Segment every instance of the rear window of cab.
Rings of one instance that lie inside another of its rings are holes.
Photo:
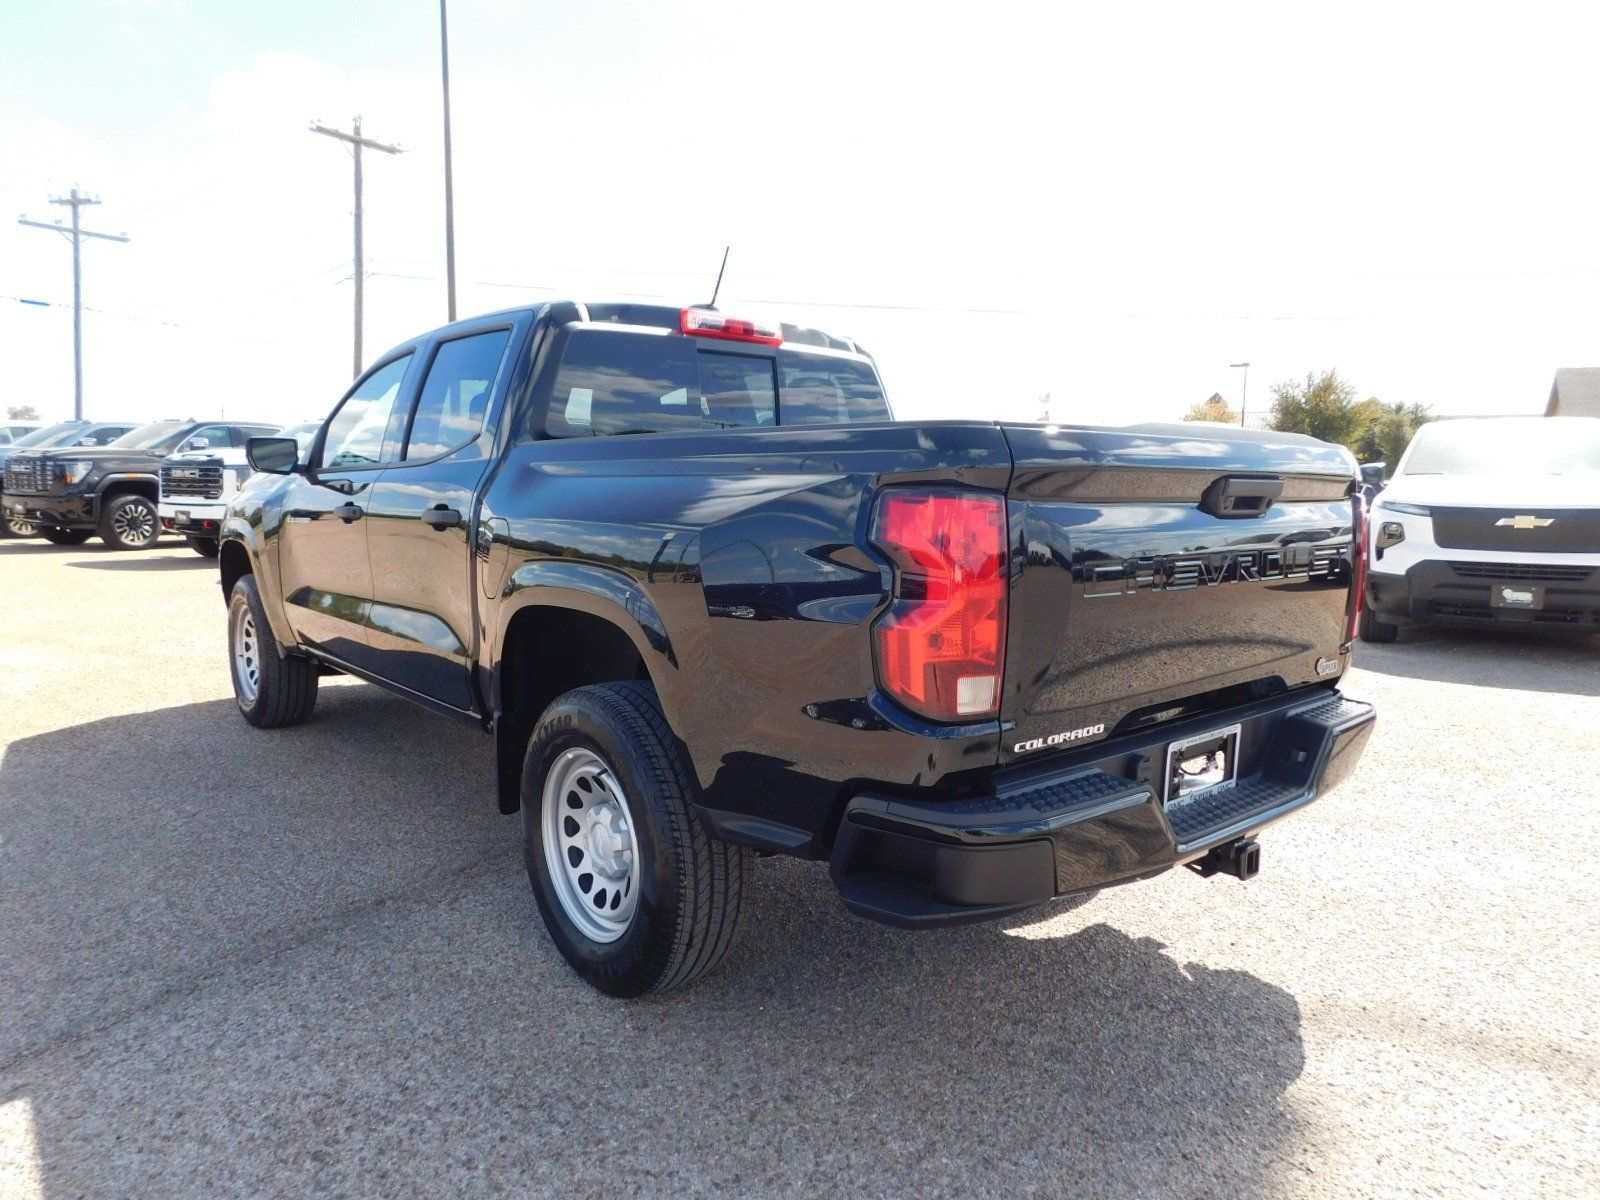
[[[571,334],[561,361],[545,422],[548,435],[570,437],[888,420],[892,417],[876,372],[869,361],[783,346],[774,355],[741,353],[734,347],[703,348],[692,338],[665,333],[579,329]]]

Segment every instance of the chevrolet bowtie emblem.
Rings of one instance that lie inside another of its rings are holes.
[[[1550,526],[1554,523],[1554,519],[1537,517],[1530,515],[1518,515],[1513,517],[1505,517],[1498,520],[1495,524],[1500,527],[1509,527],[1519,530],[1528,530]]]

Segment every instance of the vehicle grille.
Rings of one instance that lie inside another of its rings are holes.
[[[1432,512],[1434,539],[1440,547],[1497,551],[1521,551],[1533,553],[1566,552],[1600,552],[1600,509],[1482,508],[1435,507]],[[1526,528],[1499,524],[1502,520],[1514,522],[1519,517],[1529,517],[1550,522],[1545,525]]]
[[[6,465],[3,482],[3,490],[8,493],[25,494],[39,494],[48,492],[61,477],[61,465],[53,460],[18,457],[14,457]]]
[[[160,472],[162,498],[217,499],[221,497],[223,478],[223,468],[219,459],[189,460],[179,463],[163,463]]]
[[[1510,582],[1576,583],[1588,581],[1595,573],[1591,567],[1548,564],[1520,564],[1452,561],[1448,564],[1456,574],[1469,578],[1499,580]]]

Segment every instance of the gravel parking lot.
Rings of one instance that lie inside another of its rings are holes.
[[[1379,729],[1357,774],[1343,789],[1264,837],[1264,873],[1247,885],[1182,872],[998,925],[909,936],[845,914],[819,865],[760,861],[741,945],[725,969],[689,991],[638,1004],[604,1000],[576,980],[547,941],[521,867],[517,822],[494,811],[489,739],[356,682],[328,682],[312,724],[272,734],[249,729],[232,708],[215,565],[176,545],[140,555],[0,542],[0,1196],[411,1195],[686,1196],[1594,1196],[1600,1193],[1600,1053],[1596,1007],[1600,644],[1438,633],[1362,650],[1346,690],[1380,705]]]

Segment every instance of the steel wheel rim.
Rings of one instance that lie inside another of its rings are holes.
[[[150,511],[144,505],[131,504],[123,506],[111,515],[113,528],[123,540],[135,543],[151,540],[155,531],[155,521]]]
[[[260,643],[252,613],[247,605],[241,604],[234,609],[230,619],[230,640],[232,644],[235,687],[241,703],[247,706],[254,704],[259,693],[261,668]]]
[[[639,883],[639,852],[631,811],[619,781],[603,758],[589,748],[577,747],[561,752],[546,774],[542,799],[542,838],[548,877],[565,915],[583,935],[598,943],[614,942],[626,932],[637,906]]]

